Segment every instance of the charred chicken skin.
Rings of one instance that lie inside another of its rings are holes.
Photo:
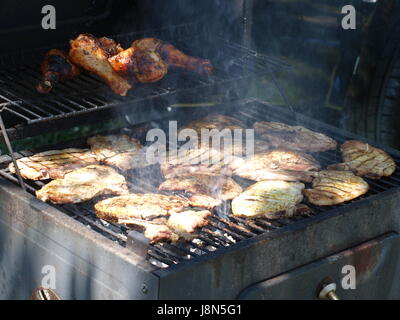
[[[154,51],[144,50],[140,50],[132,47],[109,58],[108,60],[115,72],[125,78],[134,77],[137,81],[142,83],[151,82],[156,82],[162,79],[167,74],[168,70],[167,64],[163,61],[158,53]]]
[[[66,52],[57,49],[53,49],[48,51],[45,56],[41,65],[42,82],[37,85],[37,91],[41,93],[46,93],[50,92],[53,87],[59,82],[71,79],[80,74],[81,72],[80,68],[70,62],[67,56]]]
[[[81,34],[74,40],[70,41],[71,48],[69,52],[69,57],[71,61],[86,70],[94,73],[104,80],[111,88],[115,93],[122,96],[126,95],[131,86],[127,80],[114,71],[108,60],[109,54],[101,47],[103,47],[102,43],[92,35],[88,34]]]
[[[122,46],[112,39],[106,37],[102,37],[97,39],[101,47],[108,57],[111,57],[123,51],[124,49],[121,47]]]
[[[195,72],[201,75],[208,76],[212,74],[213,68],[209,60],[190,56],[187,55],[172,45],[164,42],[162,40],[154,38],[144,38],[134,41],[131,45],[131,47],[141,50],[153,51],[159,54],[169,67],[183,68],[184,69]]]

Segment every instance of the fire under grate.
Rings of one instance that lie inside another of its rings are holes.
[[[368,193],[352,201],[340,205],[325,207],[316,206],[304,201],[314,211],[307,217],[295,217],[288,219],[271,220],[266,218],[260,218],[252,221],[233,216],[230,211],[230,201],[224,202],[222,206],[213,210],[213,215],[209,220],[209,224],[197,233],[197,238],[189,242],[181,242],[176,244],[164,243],[152,245],[135,246],[136,250],[143,252],[146,256],[149,262],[160,268],[165,268],[182,263],[194,261],[201,256],[210,256],[215,253],[222,252],[227,248],[234,248],[237,244],[245,242],[258,236],[267,233],[272,235],[284,231],[289,231],[299,226],[300,222],[311,222],[314,216],[321,214],[333,214],[339,210],[343,212],[349,212],[354,204],[400,186],[400,173],[398,169],[392,176],[377,180],[366,179],[370,186]],[[294,116],[287,108],[274,106],[255,100],[250,101],[220,109],[241,119],[250,127],[256,121],[276,121],[290,124],[294,124],[292,119],[297,119],[298,124],[326,134],[333,138],[340,144],[353,137],[336,129],[300,115]],[[129,247],[132,231],[125,226],[106,222],[97,218],[93,208],[94,201],[73,205],[54,205],[50,204],[66,214],[121,245]],[[155,178],[151,180],[140,178],[147,175],[142,172],[138,175],[134,171],[129,174],[135,177],[135,184],[130,183],[129,187],[132,192],[155,192],[161,177],[157,172],[157,168],[151,167],[147,169]],[[341,162],[340,151],[329,151],[312,154],[320,163],[323,168],[330,164]],[[6,166],[11,160],[11,156],[2,156],[0,160],[1,166],[0,175],[18,185],[18,180],[16,176],[11,174]],[[24,183],[28,192],[32,194],[47,182],[25,180]],[[16,158],[32,155],[34,151],[23,151],[15,153]],[[400,155],[394,151],[388,151],[396,162],[400,163]],[[244,187],[252,183],[241,179],[236,181]],[[142,233],[133,230],[134,238]],[[66,147],[58,145],[50,148],[57,149]],[[218,108],[213,108],[211,112],[218,112]],[[80,142],[80,146],[84,146],[84,138]],[[194,119],[184,119],[189,121]]]

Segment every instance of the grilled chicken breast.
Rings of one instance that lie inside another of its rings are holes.
[[[144,227],[144,236],[149,239],[151,243],[164,242],[166,241],[171,242],[176,242],[180,239],[183,239],[187,241],[193,240],[196,236],[195,232],[197,228],[200,228],[208,224],[207,218],[212,214],[206,210],[201,211],[187,210],[182,212],[172,212],[168,220],[162,219],[158,219],[151,221],[134,218],[131,218],[127,220],[120,220],[120,222],[133,225]]]
[[[103,50],[102,45],[95,37],[89,34],[80,34],[75,40],[71,40],[70,43],[69,59],[75,64],[86,70],[91,72],[97,75],[107,83],[115,93],[122,96],[126,95],[131,86],[127,80],[114,71],[108,60],[109,56],[108,53]]]
[[[50,92],[53,87],[58,83],[67,80],[71,79],[77,76],[81,73],[81,69],[77,66],[72,63],[68,58],[67,53],[61,50],[56,49],[52,49],[46,53],[42,62],[41,65],[42,82],[37,85],[37,91],[41,93],[46,93]]]
[[[88,149],[80,149],[68,148],[70,149],[58,150],[52,150],[39,153],[28,157],[24,157],[17,160],[17,164],[22,177],[26,179],[37,180],[56,179],[63,178],[65,174],[79,168],[94,164],[98,164],[98,161],[95,156]],[[14,163],[10,163],[9,167],[10,173],[15,173]]]
[[[225,129],[229,129],[233,131],[235,129],[241,129],[245,128],[245,124],[240,120],[230,116],[218,114],[212,114],[201,119],[193,121],[189,123],[180,129],[192,129],[196,131],[200,137],[201,133],[201,129],[216,129],[220,130]]]
[[[211,212],[206,210],[200,211],[189,210],[178,213],[172,213],[168,220],[166,224],[173,232],[186,240],[191,240],[196,237],[195,230],[204,226],[208,224],[207,217],[211,216]]]
[[[221,204],[221,200],[229,200],[239,195],[242,191],[242,189],[232,178],[224,176],[196,175],[177,178],[172,178],[165,181],[159,186],[159,190],[178,191],[182,191],[190,193],[190,195],[186,197],[190,202],[192,206],[201,207],[211,209]]]
[[[222,201],[221,200],[208,195],[202,194],[192,194],[186,197],[190,203],[191,206],[194,207],[205,208],[210,210],[217,206],[221,205]]]
[[[150,240],[150,243],[167,242],[176,242],[179,240],[180,236],[178,235],[166,225],[164,224],[147,224],[145,227],[144,236]]]
[[[279,181],[261,181],[252,185],[232,201],[232,211],[234,215],[249,218],[265,217],[271,219],[290,217],[294,215],[296,211],[296,206],[302,201],[303,197],[302,192],[305,187],[303,183]]]
[[[118,54],[124,50],[121,45],[114,40],[106,37],[102,37],[97,39],[99,44],[101,48],[104,52],[108,58],[110,58]]]
[[[345,171],[326,170],[315,173],[315,178],[312,183],[312,189],[305,189],[303,192],[310,202],[316,205],[323,206],[336,205],[356,198],[364,194],[368,191],[369,187],[368,183],[364,181],[361,177],[355,176],[351,171]]]
[[[309,172],[310,171],[321,169],[318,163],[312,156],[304,153],[294,151],[282,150],[275,150],[267,152],[260,153],[246,159],[237,159],[229,166],[233,169],[233,174],[243,178],[257,181],[268,180],[301,181],[310,182],[312,181],[312,177]]]
[[[242,189],[232,178],[223,176],[196,175],[179,178],[172,178],[165,181],[159,186],[159,190],[182,191],[189,192],[193,194],[202,194],[211,196],[217,199],[228,200],[232,199],[237,196],[242,192]]]
[[[57,204],[78,203],[86,201],[101,195],[112,194],[121,195],[129,193],[126,183],[125,178],[110,167],[98,165],[91,165],[86,167],[75,170],[69,173],[65,174],[64,178],[54,180],[44,186],[39,190],[36,193],[37,198],[43,201],[49,201]]]
[[[190,176],[199,174],[208,175],[232,175],[232,170],[228,165],[236,159],[234,156],[225,156],[225,154],[215,149],[209,148],[195,148],[197,149],[178,150],[177,154],[167,154],[166,160],[160,163],[161,172],[166,179],[177,177]]]
[[[108,165],[118,168],[123,171],[130,169],[142,167],[146,165],[143,161],[139,154],[143,147],[137,139],[124,135],[109,135],[105,136],[101,135],[98,135],[88,138],[87,143],[91,148],[91,150],[102,163]]]
[[[335,164],[328,166],[328,169],[333,170],[349,170],[355,173],[356,175],[373,179],[379,179],[383,177],[392,175],[396,169],[396,164],[392,157],[382,150],[371,146],[369,144],[354,140],[350,140],[342,144],[341,148],[342,158],[344,163]]]
[[[184,208],[189,206],[189,202],[182,198],[175,196],[171,196],[160,194],[154,194],[150,193],[148,194],[131,194],[105,199],[95,204],[95,208],[97,217],[112,222],[126,221],[132,218],[135,219],[149,219],[157,217],[170,215],[173,212],[181,212]]]
[[[336,141],[321,133],[315,132],[301,126],[291,126],[286,124],[275,122],[256,122],[254,125],[255,133],[270,144],[271,147],[276,148],[284,148],[299,151],[320,152],[330,150],[336,150],[337,145]]]

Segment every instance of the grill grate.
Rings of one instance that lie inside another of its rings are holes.
[[[375,181],[366,179],[370,186],[369,192],[363,196],[347,203],[328,207],[320,207],[306,203],[312,208],[313,212],[309,217],[297,217],[286,219],[270,220],[266,218],[262,218],[251,221],[239,217],[235,217],[229,213],[221,217],[219,210],[230,212],[230,202],[225,203],[225,209],[215,209],[214,214],[209,220],[209,225],[202,228],[195,240],[186,243],[170,244],[159,244],[151,245],[147,253],[147,258],[149,262],[161,268],[169,267],[180,263],[192,261],[202,255],[211,255],[228,247],[233,247],[237,244],[254,238],[265,233],[273,234],[279,231],[289,230],[297,225],[299,221],[311,220],[313,216],[323,213],[328,214],[336,209],[349,210],[352,203],[362,201],[372,196],[400,186],[400,172],[396,171],[392,176]],[[68,215],[123,246],[126,246],[129,229],[122,225],[105,222],[96,218],[93,208],[93,201],[81,204],[73,205],[52,205]],[[290,112],[285,108],[272,106],[256,101],[250,101],[236,106],[233,111],[229,110],[249,125],[260,120],[278,121],[291,124]],[[327,134],[341,143],[352,138],[336,130],[304,117],[298,116],[299,124]],[[154,192],[158,182],[141,179],[143,173],[135,178],[135,185],[130,184],[129,187],[132,192]],[[336,151],[325,152],[313,154],[323,167],[333,163],[340,162],[340,153]],[[3,156],[0,161],[3,165],[0,174],[5,178],[17,184],[18,180],[16,176],[11,174],[5,166],[10,160],[10,156]],[[42,186],[44,182],[26,180],[25,184],[28,192],[33,193]],[[16,153],[16,158],[31,155],[30,151]],[[394,159],[399,163],[400,157],[397,153],[390,152]],[[54,146],[51,148],[58,148],[64,146]]]

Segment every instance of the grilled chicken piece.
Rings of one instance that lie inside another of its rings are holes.
[[[194,194],[207,195],[217,199],[228,200],[232,199],[237,196],[242,192],[242,189],[232,178],[224,176],[195,175],[194,175],[180,178],[172,178],[165,181],[159,186],[159,190],[179,191],[183,191],[188,192]]]
[[[156,194],[150,193],[148,194],[131,194],[105,199],[95,204],[95,208],[97,217],[112,222],[126,221],[132,218],[147,219],[169,215],[173,212],[181,212],[184,208],[189,206],[189,202],[182,198],[175,196],[169,196],[161,194]]]
[[[210,210],[217,206],[221,205],[222,201],[211,196],[206,195],[202,194],[193,194],[191,195],[186,197],[190,203],[191,207],[196,207],[208,209]]]
[[[81,73],[81,69],[72,63],[68,58],[66,52],[56,49],[52,49],[46,53],[42,62],[41,65],[42,82],[38,84],[36,88],[38,92],[43,93],[47,93],[51,91],[53,87],[55,87],[58,82],[62,82],[71,79],[75,77]]]
[[[196,136],[201,147],[207,148],[208,147],[214,147],[213,143],[217,142],[218,143],[217,147],[223,152],[228,151],[233,155],[241,157],[246,155],[248,153],[258,153],[266,151],[270,149],[270,147],[265,140],[259,139],[249,139],[244,131],[245,127],[245,123],[233,117],[218,114],[216,115],[210,115],[202,119],[193,121],[186,125],[181,127],[179,133],[183,135],[185,129],[191,129],[195,131],[197,135]],[[211,130],[215,129],[220,131],[219,141],[217,140],[213,141],[210,136],[207,140],[202,134],[202,129],[206,129]],[[229,134],[230,140],[227,141],[232,145],[229,146],[224,144],[224,135],[222,130],[229,129],[230,130]],[[236,137],[233,130],[240,130],[242,136]],[[225,148],[229,147],[233,148],[230,150]],[[253,148],[248,150],[247,150],[249,146]]]
[[[166,43],[161,40],[154,38],[145,38],[138,40],[134,41],[131,45],[131,47],[142,50],[145,50],[157,52],[166,63],[171,67],[181,68],[195,72],[201,75],[208,76],[212,74],[213,68],[210,61],[205,59],[201,59],[196,57],[192,57],[185,54],[170,44]]]
[[[186,125],[185,128],[191,128],[195,130],[199,133],[202,128],[213,129],[222,129],[226,128],[231,129],[240,129],[245,128],[245,123],[238,119],[234,117],[229,116],[220,114],[211,114],[201,119],[193,121]]]
[[[168,67],[157,52],[145,50],[139,50],[131,47],[115,55],[108,59],[115,72],[125,78],[134,77],[138,82],[145,83],[157,82],[163,78],[168,73]]]
[[[211,209],[221,204],[221,200],[228,200],[232,199],[241,193],[242,189],[232,178],[224,176],[196,175],[183,177],[171,178],[166,180],[159,186],[159,190],[178,191],[183,191],[191,194],[187,197],[193,207],[203,207],[209,209]]]
[[[177,154],[168,154],[167,159],[160,164],[161,171],[164,177],[168,179],[175,177],[190,176],[199,174],[208,175],[232,175],[232,171],[229,165],[231,162],[235,161],[236,157],[225,157],[225,155],[216,149],[208,148],[197,148],[195,149],[189,149],[185,150],[179,149]]]
[[[187,241],[193,240],[196,236],[195,232],[197,228],[200,228],[208,224],[207,218],[212,214],[207,210],[200,211],[188,210],[181,212],[173,212],[168,220],[160,219],[150,221],[136,218],[124,219],[120,219],[119,223],[131,224],[143,227],[145,228],[144,232],[144,236],[149,239],[151,243],[163,242],[167,241],[176,242],[180,239],[183,239]]]
[[[286,124],[275,122],[256,122],[254,125],[255,132],[263,139],[264,139],[269,143],[271,147],[289,149],[299,151],[320,152],[330,150],[336,150],[337,144],[334,140],[323,134],[312,131],[301,126],[291,126]]]
[[[70,149],[58,150],[52,150],[39,153],[28,157],[24,157],[17,160],[17,164],[22,177],[26,179],[37,180],[56,179],[63,178],[65,174],[79,168],[98,163],[96,156],[86,149],[78,149],[68,148]],[[9,169],[11,173],[15,173],[14,163],[10,163]]]
[[[379,179],[383,177],[392,175],[396,169],[396,164],[389,154],[380,149],[370,146],[369,144],[354,140],[350,140],[342,144],[341,148],[342,158],[344,163],[335,164],[328,166],[328,170],[345,170],[354,172],[356,175],[372,179]]]
[[[178,213],[172,213],[167,222],[167,225],[173,232],[186,240],[193,240],[196,236],[195,232],[197,228],[200,228],[208,224],[207,218],[211,215],[210,211],[206,210],[200,211],[189,210]]]
[[[307,154],[295,151],[281,150],[274,150],[268,152],[260,153],[246,159],[237,159],[230,165],[233,170],[233,174],[243,178],[257,181],[268,180],[300,181],[311,182],[312,180],[312,176],[309,171],[320,169],[320,166],[316,160],[311,156]]]
[[[271,219],[275,219],[291,217],[296,214],[296,206],[303,200],[302,192],[305,187],[303,183],[279,181],[261,181],[252,185],[232,201],[232,211],[234,215],[249,218],[265,217]]]
[[[70,43],[71,48],[69,52],[69,57],[71,61],[86,70],[94,73],[104,80],[117,95],[125,96],[131,87],[127,80],[116,73],[113,69],[108,61],[108,54],[103,50],[100,42],[93,36],[89,34],[80,34],[75,40],[71,40]]]
[[[312,189],[305,189],[303,192],[310,202],[316,205],[323,206],[336,205],[356,198],[364,194],[368,191],[369,187],[368,183],[364,181],[361,177],[355,176],[351,171],[344,171],[327,170],[314,173],[316,176],[312,183]]]
[[[180,236],[173,232],[167,225],[161,224],[147,224],[145,227],[144,236],[149,239],[151,243],[165,242],[168,241],[172,242],[176,242],[179,240]]]
[[[118,54],[124,50],[121,46],[121,45],[117,43],[112,39],[105,37],[100,37],[102,38],[98,38],[98,43],[99,41],[100,46],[108,57],[110,58]]]
[[[193,121],[185,125],[181,130],[186,129],[191,129],[195,130],[199,137],[201,136],[201,129],[216,129],[218,130],[229,129],[233,131],[235,129],[244,129],[245,125],[242,121],[230,116],[223,115],[219,114],[214,114],[205,117],[201,119]]]
[[[125,178],[110,167],[98,165],[91,165],[84,168],[77,169],[69,173],[65,174],[64,178],[54,180],[47,184],[39,190],[36,193],[37,198],[43,201],[49,201],[56,204],[79,203],[89,200],[101,195],[114,194],[119,195],[128,194],[128,189],[126,183]]]
[[[147,165],[139,154],[143,147],[137,139],[124,135],[109,135],[105,136],[101,135],[98,135],[88,138],[87,143],[91,148],[91,151],[96,155],[97,159],[104,164],[112,166],[124,171],[135,168],[139,168]]]

